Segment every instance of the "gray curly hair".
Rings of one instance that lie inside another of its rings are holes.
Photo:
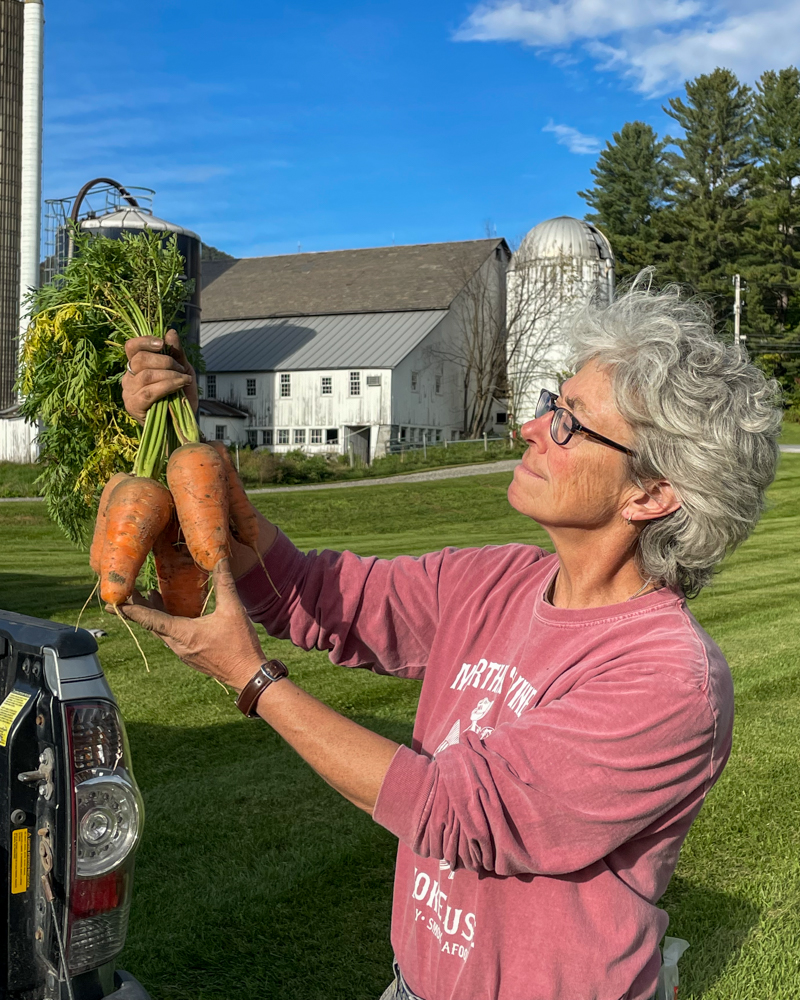
[[[680,497],[681,507],[670,515],[647,523],[640,533],[636,559],[642,577],[680,588],[691,597],[711,582],[715,565],[750,535],[765,507],[765,492],[775,476],[782,415],[778,383],[766,379],[739,348],[723,344],[714,334],[710,310],[696,300],[686,300],[675,285],[653,293],[645,271],[628,291],[603,310],[588,306],[572,317],[567,330],[572,371],[593,360],[610,371],[616,408],[633,429],[635,456],[629,459],[631,479],[645,489],[658,478],[669,481]]]

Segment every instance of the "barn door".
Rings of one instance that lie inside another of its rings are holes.
[[[370,432],[369,427],[347,427],[348,435],[348,451],[352,454],[355,464],[369,465],[369,452]]]

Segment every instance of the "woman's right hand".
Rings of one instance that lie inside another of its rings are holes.
[[[142,337],[128,340],[125,345],[128,367],[122,379],[123,402],[128,413],[140,423],[144,423],[147,411],[158,400],[182,388],[196,413],[199,401],[196,374],[185,354],[176,330],[169,330],[164,341],[156,337]],[[168,348],[164,352],[165,342]]]

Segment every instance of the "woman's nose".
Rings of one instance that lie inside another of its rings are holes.
[[[546,448],[549,435],[549,427],[552,417],[552,413],[546,413],[539,417],[528,421],[522,425],[520,432],[523,439],[529,446],[533,447],[542,453]]]

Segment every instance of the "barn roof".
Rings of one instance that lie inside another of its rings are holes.
[[[199,402],[199,415],[204,416],[221,416],[237,418],[246,418],[249,414],[242,409],[238,408],[219,400],[203,398]]]
[[[394,368],[447,314],[447,310],[424,310],[420,311],[385,312],[212,322],[203,322],[201,329],[201,347],[207,371],[212,373],[307,370],[346,368]]]
[[[277,317],[389,312],[447,309],[460,290],[489,256],[500,247],[506,256],[510,251],[502,238],[468,241],[310,253],[202,262],[202,322]]]

